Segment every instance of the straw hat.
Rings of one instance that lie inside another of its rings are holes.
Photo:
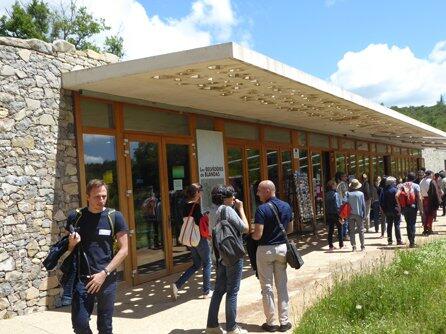
[[[362,184],[356,179],[352,179],[349,185],[350,188],[354,189],[358,189],[362,187]]]

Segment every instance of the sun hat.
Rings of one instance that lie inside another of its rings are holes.
[[[350,188],[354,189],[358,189],[362,187],[362,184],[356,179],[352,179],[349,185]]]

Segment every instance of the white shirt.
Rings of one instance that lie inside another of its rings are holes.
[[[430,184],[430,182],[433,180],[430,178],[423,178],[420,183],[420,192],[422,197],[426,197],[428,196],[428,192]]]

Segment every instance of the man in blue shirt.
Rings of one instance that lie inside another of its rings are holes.
[[[104,181],[95,179],[87,184],[87,195],[88,207],[81,209],[78,213],[74,212],[68,216],[66,229],[70,232],[68,252],[76,252],[76,274],[74,282],[71,316],[74,332],[81,334],[90,334],[89,320],[96,302],[98,318],[97,322],[98,332],[102,334],[112,333],[112,320],[117,284],[116,269],[128,254],[128,228],[123,216],[119,211],[113,211],[105,206],[107,199],[107,186]],[[114,256],[113,244],[116,237],[119,250]],[[110,217],[111,211],[114,215],[114,222]]]
[[[257,194],[263,204],[257,208],[255,216],[255,222],[252,234],[252,238],[259,241],[259,245],[256,252],[257,266],[262,295],[264,312],[266,317],[266,323],[262,324],[262,329],[269,332],[279,331],[284,332],[291,328],[291,324],[288,317],[288,310],[289,298],[287,289],[286,258],[287,247],[286,240],[275,214],[269,203],[273,205],[285,230],[292,218],[292,212],[288,203],[282,201],[275,197],[275,186],[273,182],[267,180],[260,182],[258,187]],[[276,286],[278,297],[279,320],[280,326],[275,325],[275,306],[273,288],[273,278]]]

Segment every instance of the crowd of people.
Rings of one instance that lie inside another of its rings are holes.
[[[387,245],[392,245],[395,236],[397,245],[403,245],[400,228],[400,224],[403,216],[406,223],[409,247],[415,247],[415,227],[418,211],[420,215],[423,227],[423,235],[429,235],[433,233],[432,227],[436,217],[438,209],[442,207],[444,216],[446,212],[446,176],[444,170],[437,173],[422,168],[417,173],[409,172],[405,178],[397,180],[394,176],[376,176],[374,180],[370,182],[366,173],[362,174],[360,180],[353,177],[349,179],[347,174],[340,172],[335,175],[335,180],[330,180],[327,185],[327,192],[325,197],[326,219],[328,227],[328,242],[330,251],[335,249],[333,242],[335,226],[338,231],[339,248],[344,248],[344,240],[349,240],[353,251],[357,250],[355,236],[359,235],[361,251],[365,250],[364,233],[369,233],[374,228],[375,233],[380,233],[380,238],[384,238],[387,233]],[[342,216],[341,211],[348,212],[348,217]]]

